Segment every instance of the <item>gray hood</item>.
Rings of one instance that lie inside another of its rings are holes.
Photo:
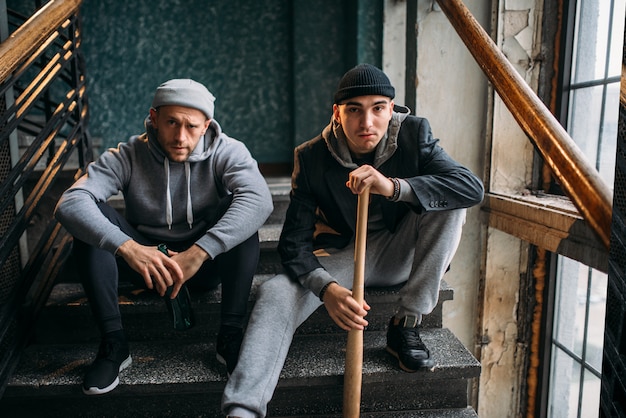
[[[195,148],[184,163],[187,186],[187,200],[186,205],[187,221],[190,229],[193,228],[193,218],[190,171],[190,163],[192,163],[206,160],[214,151],[218,146],[222,139],[222,131],[220,126],[217,121],[211,119],[209,126],[205,135],[202,136]],[[157,133],[148,115],[144,122],[147,137],[150,150],[152,154],[158,161],[162,161],[165,174],[166,184],[165,183],[166,195],[166,221],[170,229],[172,225],[173,212],[170,185],[170,162],[163,150],[157,139]]]

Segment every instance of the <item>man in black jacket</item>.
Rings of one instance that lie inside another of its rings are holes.
[[[223,410],[231,416],[246,417],[263,417],[276,385],[295,330],[323,303],[334,322],[344,330],[363,329],[369,324],[365,318],[370,306],[366,302],[357,303],[350,290],[353,279],[357,195],[368,187],[372,196],[369,208],[365,274],[365,286],[391,286],[406,282],[399,293],[396,314],[389,320],[386,350],[398,359],[400,368],[409,372],[435,365],[430,352],[420,338],[419,328],[423,315],[430,313],[437,303],[440,283],[458,247],[467,208],[480,203],[483,197],[483,187],[480,179],[445,153],[432,134],[427,119],[411,116],[407,108],[393,105],[395,89],[381,70],[369,64],[362,64],[350,70],[342,77],[335,95],[331,122],[317,137],[297,147],[295,153],[291,198],[278,249],[287,274],[274,277],[261,286],[246,333],[238,364],[229,380],[224,393]]]

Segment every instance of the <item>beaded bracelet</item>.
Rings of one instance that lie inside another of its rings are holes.
[[[399,197],[400,193],[400,183],[398,179],[394,177],[395,178],[388,178],[393,182],[394,188],[393,195],[389,197],[387,197],[388,200],[393,201],[397,201]]]

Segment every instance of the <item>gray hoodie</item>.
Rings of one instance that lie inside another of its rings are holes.
[[[145,118],[146,133],[131,138],[114,149],[109,149],[87,167],[87,172],[62,195],[55,210],[55,216],[71,235],[89,244],[113,253],[130,238],[100,212],[96,203],[105,201],[121,191],[124,197],[126,218],[138,231],[151,240],[171,242],[196,240],[196,244],[205,250],[212,258],[231,249],[248,238],[261,227],[273,209],[271,195],[257,164],[244,144],[226,135],[216,121],[212,120],[206,134],[200,141],[185,163],[170,162],[159,144],[150,120]],[[230,205],[220,218],[222,203],[231,199]]]

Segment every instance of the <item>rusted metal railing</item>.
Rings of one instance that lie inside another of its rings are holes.
[[[37,316],[48,297],[55,279],[69,251],[71,240],[51,214],[59,194],[67,186],[58,180],[68,177],[70,182],[92,157],[86,125],[88,110],[86,96],[84,65],[80,50],[81,34],[78,14],[81,0],[51,0],[24,22],[14,24],[15,30],[0,45],[0,397],[14,367],[21,348],[30,334]],[[67,173],[66,169],[70,161],[76,173]]]

